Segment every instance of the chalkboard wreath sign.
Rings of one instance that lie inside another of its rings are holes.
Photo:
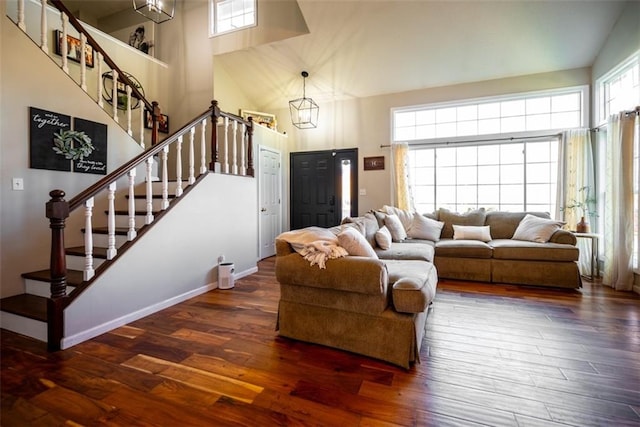
[[[83,131],[67,130],[60,130],[59,133],[54,134],[54,145],[52,148],[55,153],[63,156],[68,160],[78,160],[82,161],[86,157],[90,156],[95,148],[90,137]]]

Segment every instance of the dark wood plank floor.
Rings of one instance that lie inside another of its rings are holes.
[[[588,282],[582,290],[556,290],[446,281],[440,281],[438,295],[427,320],[428,328],[421,353],[422,363],[407,371],[382,362],[328,348],[279,338],[274,330],[279,292],[274,276],[273,258],[260,262],[259,273],[237,281],[234,290],[215,290],[63,351],[49,354],[42,343],[2,330],[1,343],[2,426],[57,426],[61,425],[120,426],[224,426],[228,425],[407,426],[640,426],[640,299],[636,294],[619,292]]]

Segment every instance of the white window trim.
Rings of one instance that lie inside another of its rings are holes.
[[[417,105],[402,107],[393,107],[390,111],[390,141],[397,142],[406,142],[394,139],[395,125],[394,115],[398,112],[407,112],[438,108],[457,107],[482,103],[498,102],[523,99],[542,96],[560,95],[568,93],[581,92],[581,110],[582,108],[581,127],[586,127],[589,122],[589,100],[590,98],[589,85],[574,86],[543,90],[514,93],[503,95],[491,96]],[[533,131],[511,132],[496,134],[482,134],[452,137],[421,139],[406,141],[410,146],[414,144],[441,144],[446,142],[451,143],[462,142],[481,139],[493,140],[503,138],[507,135],[512,136],[526,136],[547,135],[550,133],[566,130],[567,129],[547,129],[539,131]]]
[[[640,64],[640,50],[639,50],[632,54],[612,69],[596,80],[594,95],[594,103],[595,107],[594,116],[594,121],[596,126],[606,125],[607,121],[607,117],[604,116],[604,97],[605,95],[603,89],[604,84],[611,80],[613,78],[618,76],[622,71],[636,63]]]
[[[255,16],[254,23],[251,25],[246,26],[221,32],[215,32],[216,25],[215,4],[215,0],[208,0],[209,8],[209,38],[211,38],[229,34],[239,31],[245,30],[251,28],[257,27],[258,23],[258,0],[254,0],[254,12]]]

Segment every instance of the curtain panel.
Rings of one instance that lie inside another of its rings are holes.
[[[407,143],[393,143],[391,146],[392,168],[393,187],[395,191],[395,198],[394,202],[396,207],[405,210],[414,210],[414,206],[409,185],[409,177],[408,158],[409,148]]]
[[[617,290],[631,290],[633,286],[633,249],[634,227],[634,203],[633,162],[635,123],[638,115],[623,112],[609,117],[606,132],[604,223],[604,262],[603,283]]]

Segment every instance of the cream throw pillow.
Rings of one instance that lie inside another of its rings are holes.
[[[453,224],[454,235],[453,238],[455,240],[479,240],[485,242],[491,241],[490,226],[465,226],[457,225]]]
[[[404,210],[393,206],[383,205],[382,210],[389,215],[396,215],[400,220],[406,232],[409,230],[412,224],[414,216],[414,211]]]
[[[344,248],[351,255],[378,258],[374,250],[363,235],[353,227],[348,227],[338,234],[337,238],[340,246]]]
[[[531,241],[541,243],[546,243],[557,230],[565,224],[563,222],[542,218],[529,214],[527,214],[521,221],[515,231],[512,239],[517,240]]]
[[[428,218],[416,212],[413,217],[411,225],[407,232],[409,238],[430,240],[435,242],[440,240],[440,237],[444,222],[439,221]]]
[[[388,214],[384,220],[385,225],[388,229],[394,242],[400,242],[407,238],[407,234],[404,227],[401,222],[398,216],[393,214]]]
[[[386,226],[381,227],[375,234],[375,239],[377,244],[380,248],[385,250],[390,248],[392,242],[392,238],[391,234],[389,230]]]

